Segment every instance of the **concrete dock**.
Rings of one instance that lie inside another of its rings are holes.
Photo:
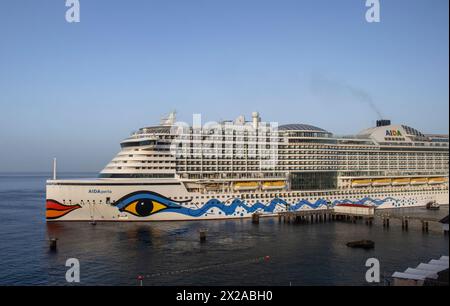
[[[356,223],[361,220],[367,225],[371,226],[376,219],[381,220],[383,228],[390,228],[392,220],[401,221],[401,226],[403,231],[408,231],[408,230],[412,223],[420,223],[423,233],[428,233],[431,223],[439,223],[440,219],[429,217],[394,214],[390,212],[376,211],[374,207],[370,207],[364,208],[360,205],[344,205],[336,207],[323,209],[314,209],[295,211],[289,211],[279,212],[277,215],[279,223],[298,224],[311,224],[338,221]],[[259,224],[259,215],[255,214],[252,218],[254,224]]]
[[[321,223],[336,221],[344,221],[356,223],[358,219],[359,220],[363,220],[368,226],[373,224],[374,215],[370,214],[360,214],[356,213],[344,212],[340,211],[338,212],[333,209],[317,209],[315,210],[306,210],[291,212],[282,212],[278,213],[278,219],[280,223],[308,224]]]

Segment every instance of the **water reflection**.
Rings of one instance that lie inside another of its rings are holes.
[[[23,177],[0,177],[0,204],[2,211],[2,220],[0,224],[2,265],[0,272],[0,284],[46,284],[65,285],[66,259],[74,257],[81,261],[81,285],[137,285],[137,275],[151,275],[143,281],[145,285],[358,285],[365,284],[364,277],[366,270],[365,261],[369,256],[380,259],[383,273],[388,274],[449,253],[448,237],[443,236],[441,227],[437,224],[431,225],[429,234],[422,234],[420,223],[412,221],[408,232],[402,232],[399,221],[391,220],[391,228],[385,229],[378,223],[371,228],[362,224],[332,223],[309,225],[280,224],[276,218],[262,218],[259,225],[252,224],[250,220],[198,221],[181,222],[129,223],[99,222],[94,226],[87,222],[45,222],[45,196],[44,189],[46,176],[27,176]],[[411,216],[424,215],[440,218],[448,214],[448,205],[437,211],[418,209],[396,210],[391,213],[406,213]],[[368,238],[376,242],[375,249],[370,251],[350,249],[345,245],[347,241]],[[57,252],[49,252],[48,237],[58,237]],[[207,229],[206,243],[200,243],[198,230]],[[270,260],[253,260],[270,255]]]
[[[369,257],[380,258],[384,274],[416,263],[419,259],[437,257],[448,253],[448,239],[441,233],[422,234],[411,222],[410,232],[402,232],[399,226],[394,225],[388,230],[377,224],[371,227],[362,224],[340,223],[329,223],[310,225],[293,225],[278,223],[277,218],[263,218],[257,226],[249,220],[199,221],[143,223],[121,223],[99,222],[94,226],[87,222],[47,223],[47,236],[58,238],[58,252],[54,255],[49,255],[50,269],[62,273],[63,259],[71,257],[79,258],[84,268],[83,272],[85,284],[108,284],[135,285],[137,275],[154,275],[145,280],[145,285],[270,285],[303,285],[364,284],[365,262]],[[359,250],[346,247],[348,241],[368,238],[375,240],[376,246],[374,250]],[[408,214],[426,214],[438,217],[448,213],[448,205],[439,212],[424,211],[420,209],[409,209]],[[199,242],[198,230],[204,228],[208,230],[206,243]],[[270,261],[245,263],[245,261],[270,255]],[[49,282],[56,282],[59,277],[50,277]]]

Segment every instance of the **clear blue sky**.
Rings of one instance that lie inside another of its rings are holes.
[[[61,171],[98,171],[119,151],[119,141],[139,127],[157,123],[161,115],[175,108],[182,120],[190,122],[192,113],[202,113],[206,120],[228,119],[257,110],[265,120],[286,123],[302,122],[317,125],[337,134],[355,133],[372,125],[378,116],[369,104],[374,103],[383,116],[397,123],[405,123],[427,133],[448,133],[449,89],[449,0],[381,0],[381,24],[370,24],[365,21],[365,0],[136,0],[132,1],[81,0],[81,23],[71,25],[65,21],[65,0],[0,0],[0,171],[38,171],[51,169],[51,159],[56,155]]]

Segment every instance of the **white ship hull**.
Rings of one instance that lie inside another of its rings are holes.
[[[209,122],[202,126],[195,117],[196,124],[191,126],[182,122],[176,122],[174,112],[165,118],[160,125],[141,128],[120,143],[121,149],[99,174],[99,179],[83,180],[48,180],[47,186],[46,217],[48,221],[158,221],[244,218],[256,213],[271,215],[284,211],[320,209],[342,204],[372,205],[378,209],[423,206],[434,201],[440,204],[448,204],[448,135],[425,135],[406,125],[392,125],[389,120],[379,120],[376,127],[367,129],[356,135],[337,137],[324,129],[306,124],[290,124],[280,125],[262,121],[258,113],[253,112],[251,121],[246,121],[244,116],[240,116],[233,121]]]
[[[377,209],[415,207],[424,206],[431,201],[435,201],[439,204],[448,204],[449,195],[448,188],[399,191],[394,189],[381,191],[377,188],[352,190],[346,193],[341,190],[334,190],[307,192],[283,192],[271,191],[248,193],[188,193],[181,183],[174,181],[169,181],[161,183],[135,182],[131,183],[117,180],[93,180],[89,181],[49,181],[47,185],[47,221],[165,221],[188,220],[226,219],[249,217],[256,212],[266,215],[273,215],[286,210],[307,210],[324,208],[342,203],[352,203],[376,206]]]

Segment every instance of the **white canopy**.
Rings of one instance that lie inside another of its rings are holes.
[[[433,260],[435,259],[432,260],[428,263],[432,265],[436,265],[443,266],[445,268],[449,268],[449,261],[447,260],[448,261],[442,260]]]
[[[436,273],[429,271],[417,269],[409,268],[404,271],[405,274],[412,274],[417,275],[424,276],[427,278],[437,279],[438,277],[438,275]]]
[[[402,272],[396,272],[391,276],[394,278],[398,278],[416,280],[424,280],[425,278],[438,279],[438,273],[445,270],[449,268],[449,256],[441,256],[441,258],[437,260],[433,259],[428,262],[430,263],[421,263],[415,268],[409,268]]]
[[[423,280],[427,277],[426,276],[414,274],[409,274],[400,272],[396,272],[391,276],[394,278],[410,279],[415,280]]]

